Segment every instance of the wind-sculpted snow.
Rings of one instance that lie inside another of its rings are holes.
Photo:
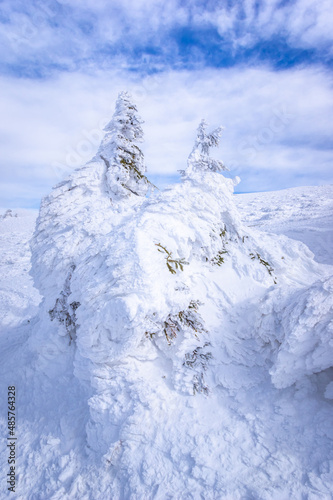
[[[263,328],[258,330],[266,340],[272,342],[274,363],[270,371],[273,383],[279,388],[288,387],[305,376],[324,371],[333,365],[333,277],[316,282],[308,288],[277,298],[272,294],[266,301],[264,311]],[[278,310],[274,304],[278,304]]]
[[[44,298],[37,317],[30,320],[14,328],[4,319],[1,338],[1,384],[16,384],[20,394],[20,447],[18,499],[50,498],[139,499],[191,498],[226,499],[330,498],[332,489],[332,379],[330,334],[332,283],[330,266],[317,265],[311,252],[300,242],[246,228],[234,206],[233,183],[217,174],[196,175],[148,199],[128,199],[126,205],[112,204],[103,189],[105,168],[102,162],[93,162],[74,173],[71,179],[56,188],[43,203],[32,244],[34,278]],[[13,223],[13,246],[2,244],[14,284],[16,278],[14,258],[21,232],[30,228],[19,216],[0,221],[4,228]],[[2,469],[7,470],[7,456],[1,453]],[[1,433],[6,436],[6,422],[1,419]]]
[[[127,354],[138,345],[150,323],[164,322],[167,317],[187,308],[191,300],[197,299],[192,290],[195,283],[199,278],[210,283],[218,272],[227,279],[223,286],[224,293],[228,294],[237,278],[252,281],[251,285],[266,289],[285,279],[284,272],[288,269],[288,279],[304,268],[310,275],[304,279],[304,284],[311,280],[311,270],[316,271],[310,253],[300,244],[286,239],[283,249],[277,239],[272,246],[272,238],[258,237],[243,228],[232,200],[232,182],[217,174],[197,174],[159,195],[119,213],[114,213],[107,197],[97,192],[103,172],[100,164],[92,163],[68,182],[58,187],[43,203],[32,247],[35,282],[45,297],[44,312],[49,314],[53,322],[59,320],[61,330],[73,324],[75,315],[76,330],[80,330],[75,341],[81,356],[97,363],[114,361]],[[89,175],[99,167],[100,172],[94,185]]]
[[[92,162],[55,189],[42,205],[32,245],[34,279],[44,298],[29,347],[37,353],[35,366],[41,377],[67,380],[76,392],[85,428],[76,443],[76,458],[59,458],[54,484],[39,482],[39,491],[54,491],[75,499],[94,487],[94,498],[112,497],[121,499],[162,498],[297,498],[319,490],[319,498],[326,498],[332,483],[328,462],[332,457],[329,410],[325,405],[331,391],[329,321],[331,281],[326,281],[328,267],[316,263],[306,245],[283,236],[269,235],[245,227],[234,204],[233,181],[215,173],[193,173],[177,185],[149,197],[112,204],[103,187],[105,172],[104,162]],[[300,446],[298,435],[310,428],[314,430]],[[301,383],[289,395],[279,388]],[[316,386],[322,402],[310,398]],[[304,470],[308,471],[309,478],[304,481]]]
[[[84,167],[74,172],[70,178],[56,186],[50,194],[42,200],[40,212],[32,245],[32,258],[35,271],[33,276],[37,287],[43,294],[46,300],[53,300],[53,293],[50,297],[50,285],[54,286],[56,293],[63,284],[70,266],[84,251],[99,234],[104,234],[110,231],[113,222],[117,217],[117,213],[111,210],[111,204],[104,187],[104,183],[106,171],[105,165],[101,162],[90,162]],[[47,287],[48,293],[43,292]]]

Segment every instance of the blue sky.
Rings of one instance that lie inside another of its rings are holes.
[[[0,90],[0,109],[3,119],[0,125],[1,161],[0,207],[37,207],[41,198],[57,182],[93,155],[98,146],[104,124],[112,116],[115,98],[120,90],[130,90],[145,122],[146,141],[143,147],[150,177],[161,186],[177,179],[177,170],[184,168],[194,140],[196,127],[203,116],[213,127],[223,124],[225,129],[220,148],[212,153],[229,165],[232,174],[242,178],[238,191],[272,190],[301,185],[333,183],[332,167],[333,49],[332,40],[333,8],[330,0],[231,1],[141,0],[61,0],[37,1],[5,0],[0,2]]]

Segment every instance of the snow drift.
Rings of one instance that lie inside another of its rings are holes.
[[[270,371],[272,376],[273,383],[278,387],[286,387],[293,384],[304,376],[323,371],[332,366],[333,348],[333,277],[318,281],[309,287],[288,295],[278,300],[270,295],[266,300],[262,322],[259,332],[265,340],[271,342],[274,348],[273,353],[274,364]]]

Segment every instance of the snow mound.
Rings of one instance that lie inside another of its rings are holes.
[[[75,172],[70,180],[53,191],[41,211],[32,247],[41,252],[35,262],[43,262],[50,278],[43,281],[37,265],[33,272],[51,298],[44,298],[38,317],[19,329],[7,328],[7,334],[1,336],[1,379],[3,386],[16,384],[20,392],[20,425],[19,498],[87,498],[92,490],[94,498],[191,498],[194,494],[206,498],[329,498],[332,485],[332,412],[328,399],[332,397],[332,368],[316,374],[300,374],[297,383],[284,390],[273,387],[270,375],[282,344],[289,338],[287,307],[290,311],[312,294],[317,297],[315,310],[319,321],[320,297],[329,304],[325,289],[331,290],[331,280],[319,276],[327,269],[313,262],[312,254],[303,244],[281,236],[268,235],[247,229],[240,221],[234,206],[231,181],[209,175],[184,182],[148,200],[137,200],[136,206],[109,210],[109,197],[105,199],[105,213],[95,209],[104,197],[99,184],[89,191],[94,168],[103,172],[104,166],[96,162],[94,167]],[[18,210],[18,217],[2,221],[4,254],[15,256],[15,262],[5,267],[18,292],[21,286],[13,280],[14,272],[29,285],[25,294],[31,294],[31,284],[21,268],[28,263],[26,244],[34,219],[21,218]],[[113,302],[124,304],[119,322],[134,329],[118,333],[117,342],[107,337],[106,328],[115,335],[114,316],[94,322],[99,306],[107,313]],[[50,250],[74,216],[77,222],[68,226],[68,237],[80,235],[79,245],[57,245],[57,270],[53,270]],[[97,345],[87,333],[89,315],[99,331]],[[167,268],[167,254],[159,244],[172,254],[168,261],[187,260],[182,269],[171,262],[175,275]],[[140,319],[140,311],[147,313],[140,336],[135,321]],[[90,244],[83,243],[85,235],[82,226],[89,227]],[[75,191],[68,188],[76,183],[83,196],[72,197]],[[49,236],[49,247],[40,224],[46,221],[45,230]],[[59,272],[62,276],[57,287],[52,281]],[[73,293],[83,304],[75,309]],[[2,419],[0,425],[5,436],[7,422]],[[0,454],[6,471],[7,455]],[[274,270],[271,275],[260,258]],[[131,334],[139,336],[132,345]],[[93,213],[96,223],[88,222]],[[100,354],[95,348],[100,341]]]
[[[265,339],[270,341],[275,346],[276,354],[273,366],[270,371],[274,385],[279,388],[288,387],[305,376],[320,372],[325,370],[333,365],[333,276],[324,280],[316,282],[309,287],[288,295],[287,299],[281,301],[281,297],[276,301],[279,305],[279,310],[275,312],[271,296],[265,306]]]
[[[74,373],[93,393],[89,400],[90,419],[86,429],[89,446],[103,456],[121,437],[108,429],[117,412],[122,423],[134,411],[132,402],[139,387],[134,383],[128,403],[121,410],[111,399],[121,397],[122,389],[133,376],[130,368],[119,370],[119,364],[139,355],[169,365],[170,374],[168,380],[175,391],[190,396],[197,393],[208,394],[221,385],[231,391],[253,387],[265,376],[269,356],[254,331],[244,323],[242,334],[239,328],[232,329],[232,322],[241,324],[237,308],[251,321],[253,301],[284,285],[298,289],[313,282],[320,272],[320,266],[313,262],[311,252],[301,243],[282,237],[260,234],[243,227],[233,201],[234,182],[216,173],[193,173],[178,184],[157,195],[114,211],[103,191],[102,181],[105,172],[102,163],[93,162],[73,175],[68,182],[61,185],[43,202],[32,247],[35,283],[40,286],[45,298],[42,306],[43,332],[36,335],[31,344],[40,354],[40,367],[52,374],[48,343],[52,343],[53,359],[62,355],[68,343],[75,345]],[[116,386],[111,382],[115,369],[118,374]]]
[[[191,302],[199,300],[192,291],[197,280],[211,281],[210,273],[220,268],[227,279],[223,284],[224,293],[235,293],[233,282],[242,277],[264,290],[278,284],[278,280],[288,280],[299,276],[305,268],[311,282],[311,274],[317,270],[310,252],[299,243],[276,238],[272,246],[272,238],[257,235],[243,227],[232,199],[233,182],[216,173],[196,173],[161,194],[114,212],[103,190],[102,180],[105,173],[102,163],[93,162],[73,175],[70,180],[56,187],[52,194],[43,201],[32,246],[33,274],[36,285],[45,298],[43,304],[44,316],[49,315],[52,322],[59,324],[59,334],[75,340],[80,356],[96,363],[113,362],[137,347],[147,329],[159,329],[168,318],[188,308]]]

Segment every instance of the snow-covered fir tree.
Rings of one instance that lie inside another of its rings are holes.
[[[116,103],[115,112],[111,120],[105,127],[106,134],[100,146],[95,160],[101,158],[107,167],[106,176],[109,191],[111,199],[119,199],[133,195],[144,196],[152,185],[145,175],[147,170],[145,165],[144,156],[138,144],[143,142],[143,134],[142,125],[143,121],[138,114],[136,105],[133,102],[128,92],[120,92]]]
[[[218,172],[223,171],[227,171],[228,169],[223,163],[222,161],[214,159],[210,157],[210,147],[218,147],[223,129],[221,126],[217,128],[210,133],[205,132],[208,125],[204,118],[200,123],[197,131],[197,135],[193,149],[188,158],[186,173],[187,176],[193,172],[204,171]]]

